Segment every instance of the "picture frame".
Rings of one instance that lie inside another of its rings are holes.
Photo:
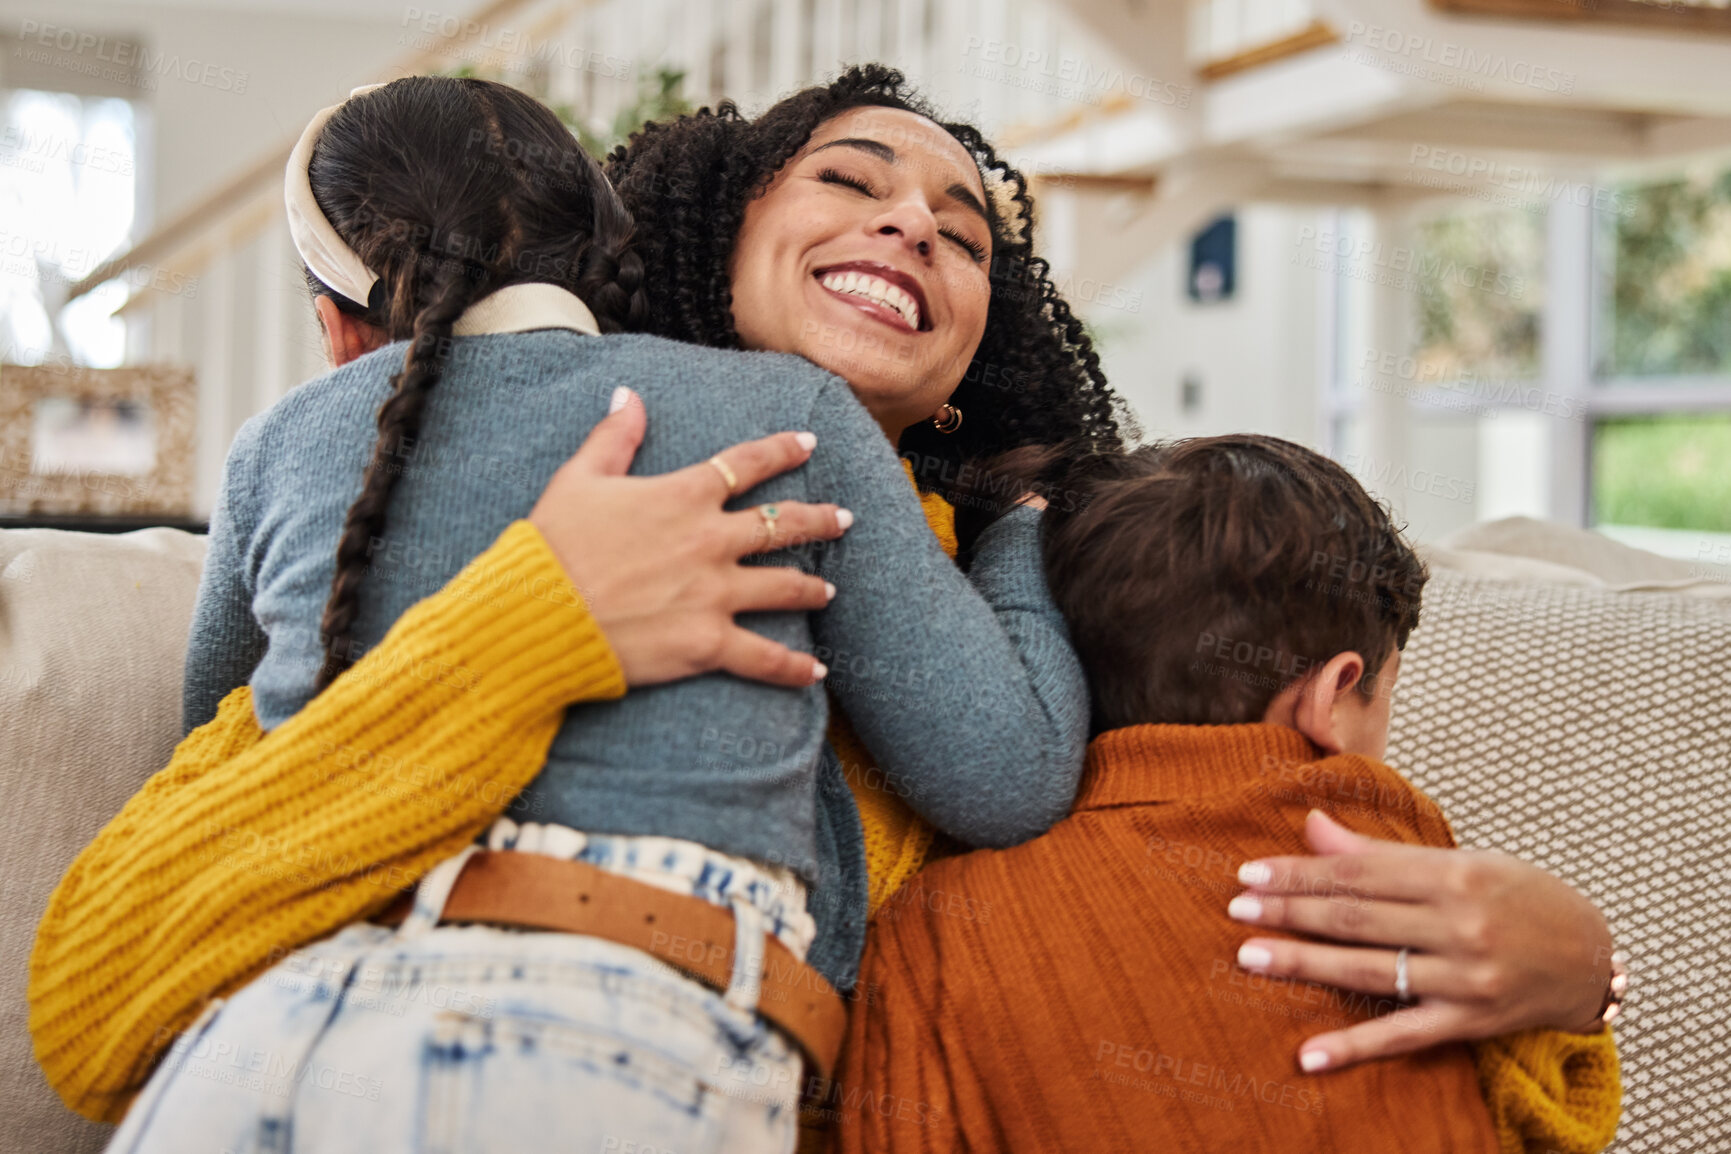
[[[194,494],[198,391],[191,367],[165,364],[103,369],[76,365],[63,358],[32,366],[0,364],[0,516],[184,517],[190,514]]]

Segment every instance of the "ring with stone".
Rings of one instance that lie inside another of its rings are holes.
[[[769,543],[773,545],[776,539],[780,510],[778,505],[774,504],[759,505],[757,510],[764,523],[768,535]]]

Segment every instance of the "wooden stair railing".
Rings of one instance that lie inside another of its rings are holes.
[[[294,142],[290,139],[201,199],[191,204],[130,248],[103,262],[69,288],[68,303],[134,268],[162,264],[198,242],[206,233],[225,226],[229,217],[265,194],[273,184],[279,184]],[[419,73],[441,56],[438,47],[417,50],[383,71],[386,80]],[[468,19],[479,25],[491,24],[530,4],[536,0],[493,0]],[[585,0],[569,0],[565,7],[578,7]]]

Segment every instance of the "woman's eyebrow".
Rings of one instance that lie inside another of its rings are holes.
[[[856,148],[892,165],[898,162],[899,157],[893,148],[881,142],[867,138],[841,138],[818,146],[812,150],[812,154],[834,147],[845,146]],[[984,206],[976,195],[963,184],[957,182],[944,189],[947,195],[974,213],[989,224],[989,217]]]
[[[898,162],[898,156],[893,148],[884,143],[866,138],[842,138],[823,144],[812,150],[812,154],[832,147],[849,146],[866,152],[892,165]]]

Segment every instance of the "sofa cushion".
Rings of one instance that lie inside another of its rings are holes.
[[[1731,1138],[1731,977],[1731,902],[1726,901],[1725,832],[1731,825],[1731,603],[1712,597],[1615,591],[1603,585],[1498,581],[1438,566],[1426,591],[1421,620],[1403,656],[1391,727],[1389,758],[1443,806],[1464,845],[1504,850],[1549,869],[1587,893],[1606,913],[1631,969],[1631,993],[1618,1032],[1626,1094],[1617,1151],[1724,1149]]]
[[[1427,559],[1435,568],[1448,568],[1485,577],[1597,586],[1629,592],[1676,592],[1694,596],[1731,600],[1731,567],[1700,559],[1692,561],[1663,556],[1618,542],[1602,534],[1525,517],[1512,517],[1470,525],[1451,534],[1424,551]]]
[[[1466,845],[1504,849],[1542,865],[1579,886],[1605,909],[1634,974],[1628,1010],[1619,1027],[1626,1093],[1619,1152],[1713,1147],[1731,1141],[1731,1092],[1720,1072],[1731,1067],[1731,915],[1721,846],[1731,822],[1731,606],[1711,598],[1617,591],[1580,564],[1594,543],[1558,541],[1547,526],[1542,558],[1524,557],[1510,533],[1493,538],[1513,564],[1552,565],[1564,578],[1513,582],[1456,570],[1448,551],[1437,551],[1421,622],[1403,659],[1389,757],[1443,805]],[[0,1149],[52,1154],[100,1150],[110,1131],[62,1108],[33,1062],[26,1025],[25,984],[28,950],[48,895],[71,860],[148,776],[165,764],[178,737],[181,664],[205,539],[165,529],[116,536],[0,530],[0,808],[26,836],[0,839]],[[1482,535],[1462,542],[1478,566],[1497,552]],[[1614,575],[1665,580],[1647,560]]]
[[[179,737],[182,661],[205,545],[203,537],[165,528],[115,535],[36,530],[0,530],[0,813],[6,816],[10,835],[0,839],[0,1149],[50,1154],[100,1150],[112,1130],[75,1115],[59,1102],[34,1060],[27,1028],[26,984],[29,951],[48,896],[71,861],[151,774],[166,764]]]

